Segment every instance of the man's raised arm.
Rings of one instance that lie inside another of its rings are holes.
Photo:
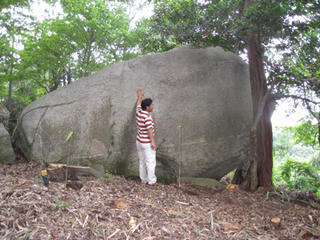
[[[138,98],[137,102],[137,106],[140,105],[141,105],[143,94],[144,96],[144,91],[143,93],[142,89],[138,88],[140,89],[137,89]]]

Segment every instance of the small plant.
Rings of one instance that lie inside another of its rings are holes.
[[[174,198],[174,199],[178,197],[174,195],[171,195],[170,198]]]
[[[37,181],[38,180],[38,176],[36,175],[34,178],[33,184],[34,182],[34,185]]]
[[[198,228],[196,234],[196,236],[199,236],[200,230],[200,228]]]
[[[102,178],[98,178],[98,180],[105,181],[105,178],[101,177]]]
[[[31,236],[30,231],[31,233],[31,230],[27,230],[26,234],[23,235],[22,239],[24,239],[28,236]]]
[[[203,200],[202,202],[202,206],[204,206],[205,202]]]
[[[71,150],[71,145],[69,145],[69,152],[67,162],[66,173],[66,177],[65,181],[67,185],[68,171],[68,167],[70,158]],[[73,131],[70,131],[64,143],[64,144],[69,141],[69,140],[72,136],[73,135]]]
[[[215,239],[215,237],[205,236],[209,239]]]
[[[71,131],[68,135],[64,143],[65,143],[72,137],[73,133],[73,131]]]
[[[105,171],[109,176],[108,180],[112,183],[113,183],[114,179],[113,180],[112,175],[108,169],[107,167]]]
[[[319,199],[320,197],[320,189],[317,189],[317,190],[316,194]]]
[[[97,229],[93,232],[98,232],[102,235],[104,236],[104,235],[101,229],[99,228]]]
[[[108,179],[112,184],[114,180],[112,177],[112,173],[111,175]]]
[[[246,239],[248,235],[247,231],[247,228],[244,228],[243,231],[243,235]]]
[[[269,197],[270,192],[268,191],[267,190],[266,199]]]
[[[56,201],[55,203],[56,205],[61,207],[62,206],[67,207],[71,206],[70,202],[66,202]]]

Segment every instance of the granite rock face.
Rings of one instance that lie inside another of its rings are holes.
[[[9,133],[8,133],[3,124],[4,123],[0,123],[0,164],[4,164],[6,163],[13,162],[15,159],[15,155],[11,144],[10,137]]]
[[[29,159],[45,162],[55,162],[89,166],[102,171],[107,170],[128,177],[138,177],[139,165],[135,142],[137,128],[135,120],[135,112],[137,96],[136,89],[143,88],[145,96],[153,98],[155,108],[152,114],[155,124],[155,137],[158,148],[156,174],[159,181],[172,182],[177,180],[179,167],[181,167],[181,176],[219,179],[232,170],[248,158],[249,142],[249,133],[252,122],[252,106],[248,68],[247,64],[234,54],[225,52],[220,48],[197,49],[188,47],[182,47],[163,53],[145,56],[128,61],[119,62],[46,95],[29,105],[20,116],[17,143]],[[66,142],[66,138],[72,130],[73,136]]]

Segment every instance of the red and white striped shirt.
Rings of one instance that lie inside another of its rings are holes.
[[[141,105],[138,105],[136,109],[136,120],[138,128],[137,135],[137,140],[142,143],[151,143],[151,141],[148,134],[148,129],[151,128],[152,128],[154,135],[154,123],[152,118],[150,114],[146,111],[142,110]]]

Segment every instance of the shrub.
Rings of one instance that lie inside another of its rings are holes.
[[[313,166],[312,161],[308,162],[302,162],[296,161],[292,159],[289,159],[280,165],[278,174],[275,174],[274,180],[277,182],[286,182],[288,190],[296,189],[306,191],[312,191],[316,193],[320,197],[320,177],[318,173],[320,167],[316,166]]]

